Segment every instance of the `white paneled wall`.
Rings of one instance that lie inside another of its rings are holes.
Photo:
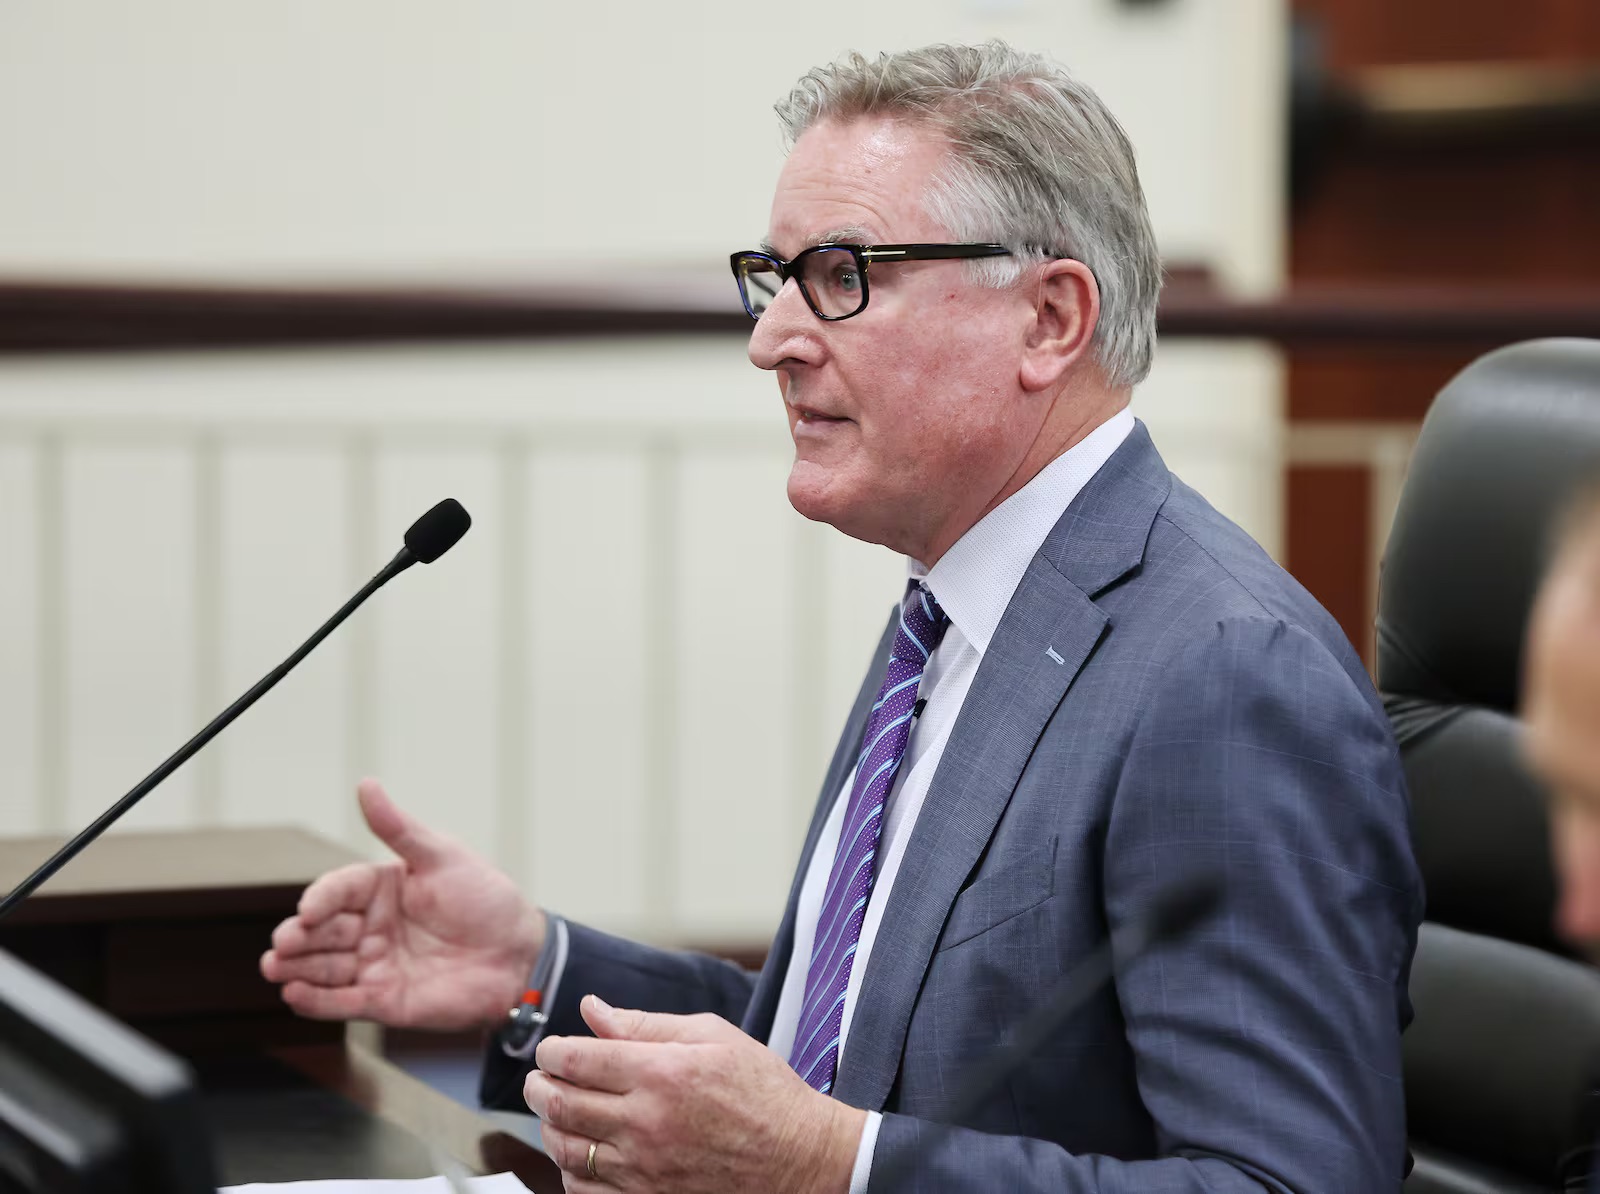
[[[671,829],[676,865],[668,899],[687,921],[720,934],[736,933],[752,916],[782,905],[792,870],[773,862],[794,850],[794,776],[802,765],[814,782],[821,765],[802,761],[796,710],[817,684],[800,679],[811,671],[805,613],[813,602],[813,577],[802,577],[796,550],[801,525],[783,498],[788,461],[779,444],[772,449],[729,455],[698,448],[686,453],[676,512],[683,547],[674,608],[678,643],[673,661],[680,680],[673,688],[676,734],[672,763],[678,814]]]
[[[212,618],[201,612],[200,570],[201,454],[191,445],[161,437],[109,443],[88,437],[62,444],[59,463],[61,503],[61,616],[71,633],[62,637],[62,714],[72,733],[59,760],[64,773],[61,807],[69,824],[87,824],[109,803],[104,794],[128,787],[122,777],[145,773],[194,731],[203,640],[198,631]],[[129,827],[164,828],[194,823],[200,813],[192,769],[171,777],[160,800],[144,803],[128,815]]]
[[[298,824],[370,851],[351,792],[360,775],[381,775],[405,806],[496,860],[540,900],[599,924],[664,940],[761,940],[775,925],[823,769],[904,572],[898,557],[798,518],[784,497],[790,445],[770,379],[750,368],[735,338],[579,345],[109,358],[0,367],[0,525],[12,562],[0,575],[0,833],[64,832],[87,822],[296,645],[395,552],[405,526],[441,496],[457,496],[474,515],[474,529],[446,559],[402,575],[234,727],[148,799],[127,826]],[[1258,349],[1168,348],[1136,403],[1173,465],[1271,545],[1281,480],[1271,425],[1276,368]]]
[[[359,571],[374,571],[354,550],[354,491],[364,480],[361,455],[345,445],[308,436],[297,442],[228,442],[211,450],[217,463],[216,513],[202,525],[216,535],[215,662],[207,708],[218,708],[241,693],[333,611],[337,580],[354,589]],[[352,747],[352,640],[365,636],[366,624],[360,621],[327,641],[251,713],[248,731],[226,734],[193,762],[201,779],[201,807],[220,824],[235,826],[289,821],[330,837],[341,837],[350,818],[345,793],[360,761]]]
[[[517,697],[527,715],[509,724],[527,797],[515,803],[521,819],[513,831],[528,871],[542,897],[600,920],[654,928],[672,869],[663,846],[673,820],[666,810],[671,778],[662,761],[672,732],[670,678],[672,602],[670,545],[661,542],[675,485],[671,451],[659,443],[627,446],[580,445],[567,452],[547,451],[529,468],[521,507],[526,599],[512,630],[521,640],[522,675],[532,680]]]
[[[90,819],[294,646],[395,551],[403,528],[440,496],[458,496],[475,516],[474,531],[444,560],[399,578],[239,723],[143,804],[128,826],[296,823],[369,850],[350,791],[361,774],[381,774],[404,805],[506,866],[538,897],[609,926],[657,937],[757,938],[769,932],[836,724],[899,582],[900,561],[868,545],[835,546],[789,509],[784,494],[789,446],[770,380],[750,369],[736,340],[565,347],[150,358],[16,365],[0,370],[0,514],[15,563],[0,582],[0,718],[6,798],[0,833],[63,832]]]
[[[38,832],[55,818],[51,798],[57,785],[44,783],[40,705],[52,701],[57,661],[45,655],[45,644],[59,641],[54,633],[59,612],[54,610],[57,590],[46,587],[44,572],[55,573],[54,550],[46,555],[41,546],[55,532],[58,519],[45,517],[54,496],[41,494],[43,474],[53,472],[55,445],[44,437],[0,441],[0,541],[8,546],[8,559],[0,571],[0,739],[0,832],[19,834]]]

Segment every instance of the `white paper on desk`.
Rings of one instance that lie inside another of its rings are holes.
[[[282,1183],[254,1183],[220,1188],[219,1194],[369,1194],[452,1194],[452,1188],[445,1177],[413,1180],[319,1180]],[[529,1194],[527,1188],[511,1173],[461,1179],[473,1194]]]

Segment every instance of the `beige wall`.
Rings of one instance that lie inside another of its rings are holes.
[[[511,273],[557,258],[715,260],[761,234],[781,148],[770,106],[804,70],[851,47],[872,50],[998,36],[1055,54],[1101,90],[1134,137],[1165,252],[1258,284],[1276,280],[1281,253],[1282,0],[1177,0],[1139,7],[1108,0],[809,0],[804,5],[722,0],[581,4],[523,0],[464,0],[448,5],[407,0],[276,0],[143,0],[137,4],[61,0],[0,5],[0,140],[7,171],[0,207],[0,268],[27,271],[325,274]]]
[[[477,526],[448,560],[406,576],[134,815],[134,826],[297,822],[362,845],[349,794],[356,776],[378,772],[417,811],[494,856],[540,897],[577,916],[663,939],[758,938],[771,931],[833,736],[902,573],[895,557],[798,519],[782,498],[788,448],[769,380],[749,367],[737,338],[596,345],[425,348],[15,362],[0,366],[0,524],[11,565],[0,571],[0,834],[63,831],[92,817],[288,650],[393,552],[403,526],[439,495],[460,496]],[[1103,89],[1138,143],[1159,232],[1169,257],[1210,263],[1240,287],[1270,285],[1280,274],[1279,2],[1192,0],[1129,10],[1107,0],[807,5],[803,12],[745,5],[277,4],[155,0],[136,6],[58,3],[0,9],[0,275],[505,279],[590,256],[663,265],[717,258],[760,235],[780,149],[768,105],[801,69],[849,44],[875,48],[998,33],[1057,53]],[[1259,348],[1166,346],[1135,403],[1177,469],[1271,546],[1278,541],[1282,425],[1277,361]]]

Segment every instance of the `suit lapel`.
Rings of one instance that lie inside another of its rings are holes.
[[[841,786],[856,761],[873,699],[880,687],[898,623],[898,605],[891,613],[826,775],[792,884],[782,921],[752,995],[742,1025],[744,1032],[764,1042],[771,1033],[772,1021],[793,947],[797,900],[820,835]]]
[[[920,813],[881,922],[893,930],[878,932],[858,997],[834,1095],[857,1107],[881,1109],[893,1084],[914,1007],[936,943],[957,894],[986,847],[1042,731],[1110,623],[1091,598],[1139,565],[1154,517],[1170,488],[1170,476],[1140,424],[1067,509],[1026,571],[974,677]]]

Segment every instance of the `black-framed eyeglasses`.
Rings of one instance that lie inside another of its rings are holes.
[[[803,250],[789,262],[758,249],[733,253],[729,259],[745,308],[752,318],[757,320],[776,298],[787,279],[795,279],[810,309],[823,321],[845,320],[865,310],[869,298],[868,271],[872,263],[981,258],[1012,254],[1004,245],[989,243],[918,243],[881,245],[825,244]]]

